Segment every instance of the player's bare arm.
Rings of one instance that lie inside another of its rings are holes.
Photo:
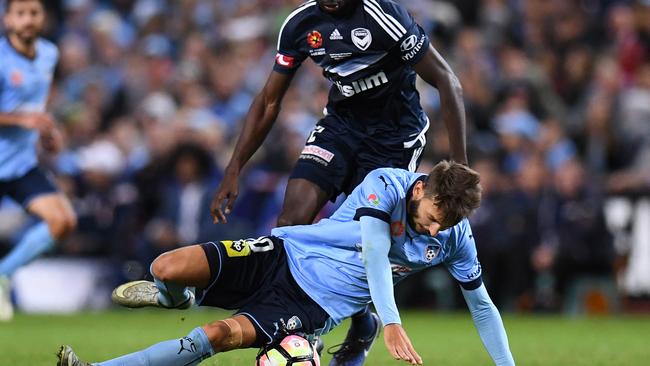
[[[466,143],[466,128],[465,111],[463,101],[462,88],[460,82],[449,65],[433,47],[429,44],[429,49],[423,57],[414,67],[415,70],[420,77],[429,84],[437,88],[439,92],[442,109],[443,119],[449,135],[450,149],[451,159],[459,163],[467,164]]]
[[[210,209],[215,224],[220,222],[227,223],[226,214],[229,214],[238,195],[238,180],[240,171],[253,154],[257,151],[265,139],[278,116],[282,100],[293,78],[293,74],[283,74],[272,71],[265,85],[261,91],[254,99],[244,121],[244,126],[235,146],[233,154],[225,171],[224,179],[219,186],[213,198]],[[226,204],[224,210],[223,206],[224,200]]]
[[[33,113],[0,113],[0,126],[16,126],[29,129],[46,130],[54,128],[55,122],[53,117],[48,113],[35,112]]]

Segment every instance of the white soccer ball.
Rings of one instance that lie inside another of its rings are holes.
[[[256,361],[256,366],[320,366],[320,362],[318,354],[310,343],[305,338],[295,335],[289,335],[282,340],[279,344],[262,351],[258,355]]]

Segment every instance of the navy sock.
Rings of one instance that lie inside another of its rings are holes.
[[[372,314],[368,306],[365,310],[352,316],[351,319],[351,324],[349,332],[350,336],[355,338],[359,338],[366,339],[371,337],[376,331],[377,326],[371,314]]]

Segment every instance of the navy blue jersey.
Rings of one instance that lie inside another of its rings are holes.
[[[328,113],[354,117],[344,119],[351,128],[372,135],[379,133],[400,134],[406,142],[409,136],[413,137],[427,128],[427,119],[420,105],[419,95],[415,87],[416,73],[411,66],[418,62],[427,51],[429,44],[428,36],[401,4],[388,0],[361,0],[350,16],[338,18],[322,11],[314,1],[310,0],[301,5],[288,16],[281,28],[278,41],[278,49],[274,70],[281,73],[293,73],[308,56],[323,69],[324,76],[332,82],[327,109]]]

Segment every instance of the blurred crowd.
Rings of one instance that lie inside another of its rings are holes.
[[[61,187],[70,196],[79,217],[79,228],[60,249],[63,255],[105,257],[124,267],[125,276],[142,276],[142,271],[157,254],[184,244],[224,238],[249,237],[266,234],[274,224],[281,205],[287,177],[326,102],[329,85],[313,62],[305,62],[287,93],[279,119],[262,149],[255,155],[242,178],[239,198],[227,225],[213,225],[208,208],[252,98],[262,86],[273,65],[277,35],[283,20],[302,0],[113,0],[48,0],[51,14],[47,36],[58,44],[61,56],[51,96],[51,110],[66,138],[66,149],[57,156],[42,156],[44,164],[56,172]],[[613,276],[626,254],[625,248],[616,246],[604,218],[604,200],[611,195],[643,195],[650,191],[650,0],[619,1],[609,0],[401,0],[430,35],[435,47],[446,58],[462,82],[467,116],[470,165],[481,172],[485,198],[481,207],[471,219],[487,284],[496,301],[521,309],[556,308],[572,279],[584,274]],[[447,138],[436,90],[423,84],[419,89],[424,106],[433,124],[421,169],[424,173],[437,161],[447,157]],[[5,202],[1,214],[5,223],[24,220],[18,209]],[[15,225],[0,225],[0,232],[7,243],[16,234]],[[331,203],[322,214],[326,216],[337,206]]]

